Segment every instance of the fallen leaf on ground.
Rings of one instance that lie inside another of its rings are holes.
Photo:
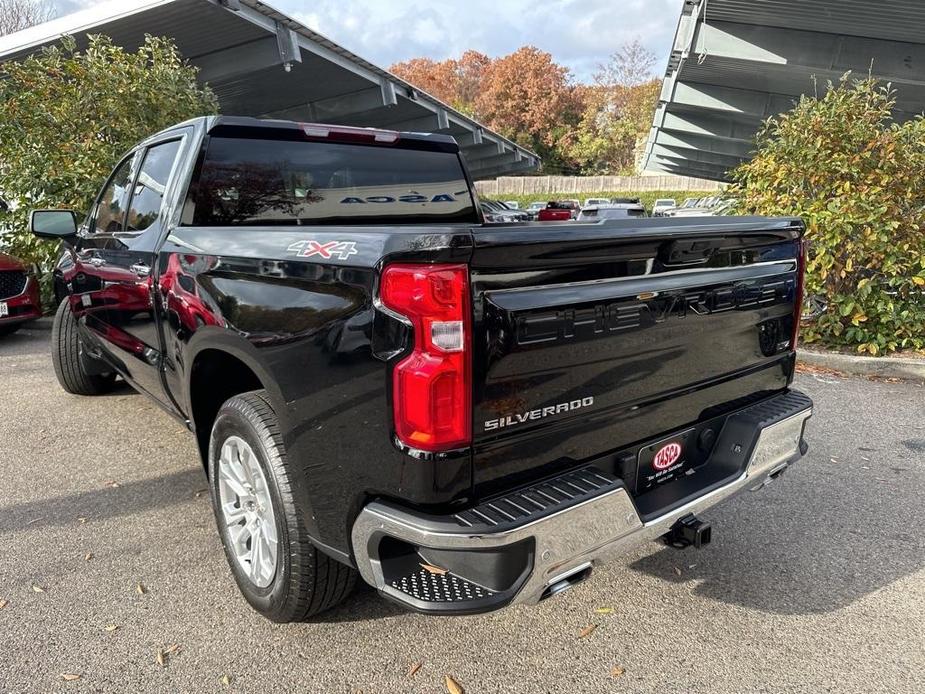
[[[830,458],[830,462],[834,463],[838,463],[839,461],[839,460],[833,457],[834,458]]]
[[[0,609],[2,609],[6,607],[8,603],[8,601],[4,599],[0,599]]]
[[[229,686],[231,683],[231,678],[228,674],[224,674],[221,678],[221,683],[226,686]]]
[[[682,576],[682,570],[678,567],[674,567],[674,572],[675,572],[677,576]]]
[[[425,563],[420,563],[420,566],[426,571],[432,574],[440,575],[444,575],[448,573],[448,570],[440,567],[435,566]]]
[[[452,677],[448,675],[445,675],[445,684],[447,691],[451,694],[464,694],[464,690],[462,686]]]
[[[156,662],[162,667],[166,665],[167,656],[165,654],[161,649],[156,652]]]
[[[614,608],[610,607],[600,607],[602,608],[597,608],[596,607],[595,612],[599,614],[610,614],[614,612]]]
[[[111,625],[108,625],[103,629],[107,632],[113,632],[119,629],[119,626],[114,624],[109,624]]]
[[[625,674],[625,669],[620,666],[614,666],[611,671],[611,677],[618,678]]]
[[[120,484],[114,480],[109,480],[105,482],[105,486],[109,488],[116,488],[120,487]]]
[[[32,591],[38,593],[42,593],[46,592],[44,588],[38,585],[32,583],[31,587]]]
[[[93,554],[91,553],[87,553],[85,556],[85,561],[89,561],[93,559]]]
[[[74,681],[80,679],[81,675],[77,673],[62,673],[61,678],[66,681]]]
[[[581,630],[579,634],[579,638],[586,638],[590,636],[597,628],[597,624],[590,624]]]
[[[80,524],[84,524],[87,522],[87,518],[85,517],[78,517],[77,519]]]
[[[173,654],[174,653],[178,652],[179,648],[180,648],[179,644],[174,644],[163,650],[165,655]]]
[[[140,595],[144,595],[147,591],[144,585],[140,583],[138,583],[136,587],[136,592]]]
[[[412,677],[419,671],[423,664],[420,662],[416,662],[411,664],[407,673],[407,677]]]

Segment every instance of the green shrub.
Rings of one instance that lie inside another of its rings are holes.
[[[639,198],[641,202],[650,213],[655,200],[661,198],[674,198],[679,205],[688,197],[698,198],[719,195],[720,191],[707,192],[703,191],[647,191],[643,192],[611,191],[588,193],[544,193],[521,195],[482,195],[481,198],[503,201],[516,200],[522,209],[532,202],[568,199],[578,199],[583,202],[586,198]]]
[[[0,196],[12,203],[12,210],[0,214],[0,230],[4,231],[2,242],[14,254],[47,268],[55,253],[56,244],[34,238],[27,230],[29,210],[36,207],[68,208],[83,212],[89,209],[93,199],[120,156],[140,140],[176,122],[217,111],[217,102],[211,91],[196,84],[197,70],[187,65],[169,39],[148,37],[135,54],[113,45],[108,37],[94,36],[85,51],[77,53],[73,40],[65,37],[61,47],[52,47],[22,61],[0,64]]]
[[[846,75],[838,85],[831,85],[821,98],[803,97],[792,111],[769,120],[758,135],[756,156],[733,172],[735,184],[727,193],[736,200],[738,213],[801,216],[806,222],[810,248],[807,267],[807,294],[822,295],[828,303],[827,312],[803,327],[803,340],[877,355],[901,349],[925,349],[925,145],[925,123],[920,117],[898,125],[891,117],[895,99],[891,89],[871,79],[850,81]]]

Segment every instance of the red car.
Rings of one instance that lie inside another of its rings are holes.
[[[568,200],[561,201],[552,201],[547,204],[547,207],[539,212],[537,217],[538,221],[569,221],[577,218],[580,207],[578,201]]]
[[[0,253],[0,337],[16,332],[25,322],[42,317],[39,285],[34,271],[18,259],[12,256]]]

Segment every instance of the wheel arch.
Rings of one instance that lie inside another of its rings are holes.
[[[276,381],[263,365],[254,353],[256,349],[243,338],[216,332],[209,335],[197,334],[199,344],[189,352],[190,366],[187,372],[186,392],[190,422],[196,437],[202,463],[207,467],[209,440],[213,423],[222,404],[230,398],[241,393],[262,389],[269,395],[271,405],[280,423],[281,430],[286,431],[287,420],[284,399]]]

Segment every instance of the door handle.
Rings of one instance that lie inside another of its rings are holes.
[[[140,276],[148,276],[151,272],[151,267],[143,263],[138,263],[131,265],[129,269],[137,275]]]

